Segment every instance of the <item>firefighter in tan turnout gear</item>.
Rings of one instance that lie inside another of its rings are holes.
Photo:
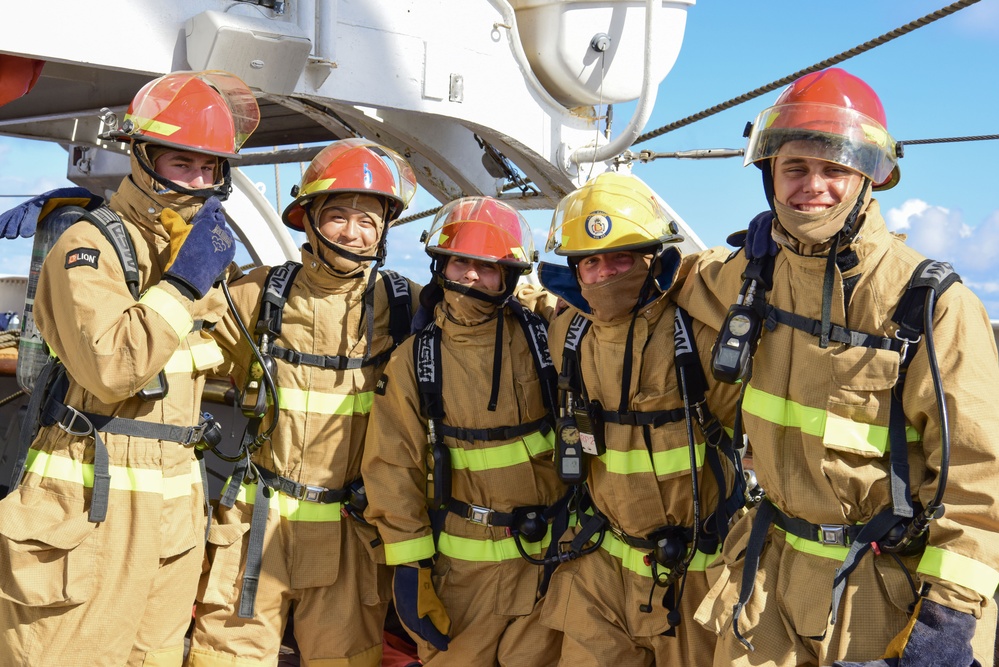
[[[390,598],[391,573],[384,560],[375,529],[361,521],[364,503],[361,461],[374,387],[394,347],[408,334],[418,288],[396,273],[378,270],[384,258],[387,228],[402,212],[416,189],[415,175],[406,161],[395,152],[364,140],[350,139],[332,143],[316,156],[306,171],[294,202],[283,213],[288,227],[304,231],[309,242],[302,247],[301,262],[256,270],[230,289],[243,321],[256,324],[257,344],[275,383],[280,415],[256,419],[254,410],[267,413],[263,369],[245,340],[237,353],[237,379],[254,433],[270,434],[253,453],[251,467],[239,466],[223,495],[208,539],[209,568],[200,587],[189,665],[274,665],[288,619],[293,617],[296,642],[304,665],[376,666],[381,664],[383,627]]]
[[[555,379],[546,344],[546,320],[533,311],[552,316],[554,299],[529,285],[517,289],[518,276],[529,270],[535,255],[530,229],[520,213],[493,198],[471,197],[448,203],[437,215],[426,240],[435,280],[420,295],[424,307],[433,309],[433,322],[396,350],[376,393],[362,469],[370,502],[365,516],[379,528],[388,563],[396,566],[393,590],[398,615],[419,646],[421,656],[427,665],[551,665],[557,663],[559,636],[538,623],[539,593],[544,587],[546,569],[525,559],[541,561],[552,542],[548,519],[566,505],[562,488],[552,467],[553,435],[550,409]]]
[[[559,566],[553,577],[543,612],[543,623],[565,633],[560,664],[574,667],[618,665],[710,665],[715,638],[691,619],[707,588],[704,567],[716,557],[731,514],[743,505],[743,492],[735,487],[737,458],[718,418],[729,419],[734,411],[736,392],[722,383],[707,391],[705,371],[694,345],[707,354],[716,332],[679,318],[668,292],[680,262],[680,254],[668,245],[683,240],[650,189],[635,176],[610,172],[595,177],[561,201],[554,215],[547,248],[567,257],[569,266],[541,264],[542,283],[572,306],[553,323],[550,343],[562,393],[556,466],[565,481],[584,484],[578,525],[563,541],[579,557]]]
[[[224,72],[177,72],[155,79],[138,92],[114,138],[132,141],[132,169],[106,207],[93,212],[99,222],[80,221],[63,233],[44,262],[34,303],[36,324],[59,362],[40,377],[31,399],[42,399],[40,427],[27,455],[23,480],[0,504],[0,660],[6,665],[180,665],[202,563],[206,520],[203,477],[195,451],[205,427],[199,427],[202,390],[208,372],[227,372],[221,351],[207,332],[226,315],[226,302],[214,283],[227,271],[235,254],[234,240],[223,219],[218,200],[229,192],[229,162],[259,122],[258,108],[251,92],[237,77]]]
[[[999,507],[995,501],[995,481],[999,474],[999,419],[994,405],[997,352],[982,303],[958,281],[948,265],[929,263],[888,230],[870,190],[897,182],[896,152],[879,98],[867,84],[842,70],[829,69],[799,78],[754,122],[745,160],[760,167],[773,213],[751,227],[747,253],[705,252],[684,285],[679,300],[696,317],[722,329],[713,363],[718,373],[743,382],[742,413],[766,499],[734,527],[724,548],[724,565],[696,617],[720,637],[714,665],[858,665],[909,667],[991,665],[996,619],[993,597],[999,578]],[[779,248],[774,258],[765,248],[772,238]]]

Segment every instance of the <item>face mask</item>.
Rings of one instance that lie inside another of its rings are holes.
[[[856,191],[836,205],[825,210],[809,212],[796,210],[775,200],[774,205],[778,220],[782,228],[805,247],[818,246],[826,243],[843,228],[856,203]],[[861,211],[865,210],[872,194],[868,188]]]
[[[444,296],[445,312],[449,318],[460,324],[467,325],[479,324],[494,317],[499,307],[497,303],[486,301],[452,289],[444,289]],[[496,291],[487,290],[481,287],[474,288],[488,296],[500,297],[505,292],[502,288]]]
[[[602,282],[588,285],[580,283],[582,296],[590,306],[594,319],[605,322],[615,320],[632,312],[637,304],[640,293],[649,275],[650,256],[639,256],[628,271],[617,275]]]

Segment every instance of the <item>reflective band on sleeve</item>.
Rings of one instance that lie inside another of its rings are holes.
[[[195,369],[194,361],[190,350],[184,349],[177,349],[171,356],[163,370],[167,374],[178,374],[191,375]]]
[[[624,452],[608,449],[597,458],[603,461],[608,471],[615,474],[654,473],[658,476],[668,475],[676,472],[689,471],[690,456],[688,447],[684,447],[669,450],[654,452],[652,460],[648,455],[648,451],[644,449],[637,449]],[[698,468],[703,467],[705,455],[705,443],[696,443],[695,448],[696,461]]]
[[[217,367],[223,363],[224,359],[221,350],[214,340],[208,339],[204,339],[190,345],[190,354],[193,360],[194,368],[199,371],[205,371]]]
[[[806,539],[787,533],[778,527],[774,527],[777,531],[784,533],[787,544],[797,551],[842,562],[846,559],[850,549],[847,547],[836,545],[828,545]]]
[[[280,516],[292,521],[309,522],[335,522],[341,520],[341,503],[318,503],[302,501],[291,497],[282,492],[278,492],[275,497],[271,497],[269,506],[271,510],[277,509]],[[256,483],[244,483],[240,487],[237,498],[240,502],[253,505],[256,492]]]
[[[498,562],[517,559],[521,557],[513,537],[505,538],[498,540],[481,540],[451,535],[443,531],[438,541],[438,550],[449,557],[474,562]],[[525,552],[534,557],[539,557],[543,550],[547,548],[551,540],[550,529],[544,540],[534,543],[521,542]]]
[[[825,444],[870,454],[883,455],[888,448],[889,434],[887,427],[861,423],[830,413],[823,409],[810,407],[756,389],[750,384],[746,388],[743,404],[744,411],[778,426],[796,428],[809,435],[822,438]],[[910,426],[905,429],[907,442],[917,442],[921,439],[917,431]]]
[[[622,561],[622,566],[644,577],[652,578],[652,568],[645,562],[646,552],[634,548],[621,541],[608,531],[601,545],[603,549],[615,557]],[[713,554],[706,554],[700,551],[696,552],[689,566],[687,571],[704,571],[720,554],[720,549]]]
[[[405,563],[410,563],[432,558],[436,552],[432,535],[429,534],[421,537],[396,543],[385,543],[385,552],[387,565],[397,565]]]
[[[114,490],[160,494],[166,500],[190,495],[192,487],[201,485],[200,465],[193,459],[191,472],[169,477],[164,477],[161,470],[109,465],[111,479],[110,488]],[[85,488],[93,488],[94,465],[42,451],[30,449],[27,458],[27,472],[43,477],[73,484],[79,484]]]
[[[487,470],[504,468],[529,462],[532,457],[554,448],[554,432],[550,432],[551,438],[546,438],[539,431],[511,443],[480,449],[465,449],[458,447],[449,447],[452,469],[466,469],[476,472]]]
[[[193,325],[193,320],[187,309],[175,298],[161,288],[154,285],[140,298],[139,303],[147,306],[153,311],[160,315],[175,332],[179,342],[190,332]]]
[[[369,414],[373,400],[374,392],[362,392],[356,395],[323,393],[315,391],[306,391],[298,389],[279,387],[278,391],[279,401],[282,409],[318,414],[337,415]]]
[[[965,587],[974,590],[986,598],[993,597],[999,584],[999,572],[987,565],[969,557],[932,546],[927,546],[917,568],[918,573],[933,576]]]

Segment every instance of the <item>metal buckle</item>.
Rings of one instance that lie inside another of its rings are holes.
[[[66,405],[66,408],[72,416],[68,424],[64,424],[64,420],[56,421],[56,425],[65,432],[73,436],[81,437],[90,435],[94,431],[94,427],[87,417],[79,411],[71,406]],[[72,429],[78,418],[86,425],[86,430],[80,431]]]
[[[898,340],[902,342],[902,346],[899,352],[901,361],[905,361],[908,351],[909,346],[917,344],[921,341],[923,335],[917,335],[914,339],[905,337],[904,335],[899,335],[903,333],[901,329],[899,329],[894,332],[894,337]]]
[[[473,505],[469,505],[469,507],[465,517],[469,522],[485,526],[491,526],[491,517],[494,511],[490,508]]]
[[[309,502],[321,502],[323,497],[328,489],[317,486],[305,485],[301,487],[303,490],[299,499]]]
[[[826,545],[833,545],[846,546],[846,533],[844,525],[819,524],[819,542]]]

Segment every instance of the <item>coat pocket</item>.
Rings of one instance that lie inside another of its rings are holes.
[[[217,524],[213,522],[209,530],[206,552],[208,571],[203,575],[199,585],[198,600],[206,604],[226,606],[234,602],[242,580],[241,570],[244,562],[244,537],[250,529],[250,523]]]
[[[828,448],[837,452],[865,458],[881,457],[887,449],[888,425],[891,400],[891,390],[897,382],[899,370],[899,357],[898,352],[861,347],[848,347],[831,354],[832,384],[830,388],[822,443]]]
[[[80,509],[67,511],[66,499],[34,490],[28,491],[41,496],[36,503],[25,503],[28,492],[19,490],[0,504],[0,597],[24,606],[35,607],[66,607],[86,602],[92,595],[95,576],[95,540],[89,539],[98,525],[88,521],[87,514]]]

